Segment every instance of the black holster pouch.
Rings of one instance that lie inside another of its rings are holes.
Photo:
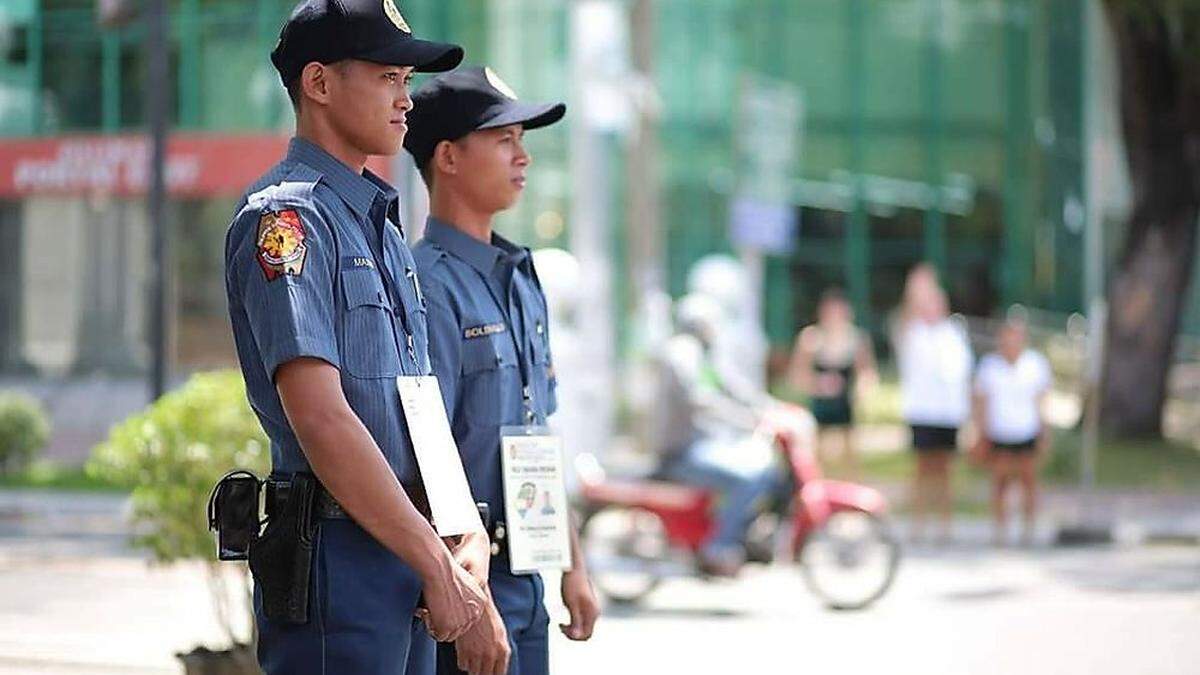
[[[262,594],[262,610],[268,620],[292,624],[305,624],[308,620],[310,577],[316,527],[315,502],[320,487],[315,478],[311,474],[295,473],[284,483],[268,483],[268,490],[275,489],[273,507],[270,491],[268,495],[268,521],[261,535],[250,543],[249,564],[254,579]]]
[[[253,540],[258,536],[261,525],[259,503],[259,496],[262,483],[254,474],[242,469],[226,474],[214,487],[208,502],[208,526],[217,534],[217,555],[219,560],[228,561],[246,560]]]

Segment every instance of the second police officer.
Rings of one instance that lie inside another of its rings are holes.
[[[305,0],[293,11],[271,56],[297,111],[297,127],[285,158],[249,189],[226,240],[226,285],[236,347],[250,402],[271,441],[272,475],[267,494],[269,522],[250,558],[255,575],[259,660],[266,674],[342,673],[391,675],[403,671],[413,635],[424,635],[414,616],[423,593],[428,630],[439,640],[454,640],[476,622],[486,604],[485,590],[458,562],[419,509],[425,490],[414,458],[412,428],[429,420],[403,413],[398,390],[406,380],[429,374],[425,313],[411,255],[400,232],[396,190],[365,168],[368,156],[398,153],[412,106],[408,88],[413,71],[448,71],[462,59],[461,47],[417,40],[391,0]],[[483,531],[468,540],[487,554]]]
[[[549,353],[547,306],[528,250],[494,233],[493,217],[514,205],[523,190],[531,158],[523,145],[523,132],[556,123],[565,113],[564,103],[524,104],[490,68],[470,67],[437,76],[413,93],[414,105],[405,142],[430,191],[430,213],[423,240],[413,249],[429,308],[430,354],[474,498],[488,503],[498,543],[507,542],[501,523],[508,521],[510,541],[518,514],[505,513],[505,488],[501,457],[502,437],[506,428],[543,424],[555,408],[555,381]],[[548,672],[548,616],[543,606],[544,588],[540,574],[515,572],[506,551],[470,567],[489,587],[492,603],[479,623],[452,645],[438,645],[438,672],[537,675]],[[570,640],[588,640],[599,612],[573,524],[562,535],[569,538],[571,566],[563,573],[561,595],[572,621],[561,629]]]

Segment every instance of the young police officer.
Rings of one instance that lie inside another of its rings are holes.
[[[492,232],[494,214],[511,207],[520,195],[531,158],[522,145],[523,131],[555,123],[566,113],[564,104],[525,104],[488,68],[466,68],[436,77],[413,93],[415,105],[404,147],[411,152],[429,188],[431,208],[424,239],[414,250],[429,308],[430,352],[473,495],[489,505],[498,544],[511,541],[522,514],[506,513],[501,454],[503,427],[541,425],[555,409],[554,380],[549,351],[546,305],[528,249],[513,244]],[[497,546],[490,565],[472,565],[479,579],[487,581],[493,602],[480,622],[453,645],[438,646],[438,673],[456,672],[455,666],[471,673],[535,675],[548,672],[548,616],[543,606],[544,588],[540,575],[514,573],[508,553]],[[588,640],[599,611],[573,526],[567,525],[561,535],[570,540],[572,566],[563,575],[561,592],[572,621],[561,629],[572,640]],[[545,514],[553,512],[550,494],[531,490],[529,496]]]
[[[271,57],[297,109],[297,128],[285,158],[249,189],[226,240],[226,282],[233,332],[250,402],[271,441],[273,471],[267,494],[269,525],[250,553],[255,582],[260,664],[267,673],[319,673],[390,674],[404,672],[419,598],[423,593],[428,630],[439,640],[454,640],[475,623],[487,602],[485,591],[459,564],[408,495],[423,495],[408,428],[421,421],[403,416],[396,379],[429,374],[425,310],[415,278],[413,259],[399,228],[396,190],[364,168],[368,156],[398,153],[412,105],[407,86],[413,71],[445,71],[461,61],[461,47],[415,39],[392,0],[307,0],[295,8]],[[466,540],[487,551],[483,531]]]

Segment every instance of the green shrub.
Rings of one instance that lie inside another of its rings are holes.
[[[87,468],[89,475],[130,488],[138,544],[148,548],[163,562],[186,558],[215,558],[214,542],[207,528],[205,513],[210,490],[224,473],[239,467],[263,474],[269,466],[269,443],[246,399],[244,383],[238,371],[220,371],[194,375],[180,390],[169,393],[143,411],[132,416],[113,428],[107,440],[95,448]]]
[[[48,440],[50,433],[50,423],[44,410],[37,400],[26,395],[13,392],[0,394],[0,474],[8,474],[25,469],[42,449]]]

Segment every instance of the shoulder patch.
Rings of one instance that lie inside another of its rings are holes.
[[[299,276],[302,272],[307,252],[305,228],[297,211],[293,209],[265,212],[260,217],[256,238],[256,258],[265,275],[268,282],[286,275]]]

